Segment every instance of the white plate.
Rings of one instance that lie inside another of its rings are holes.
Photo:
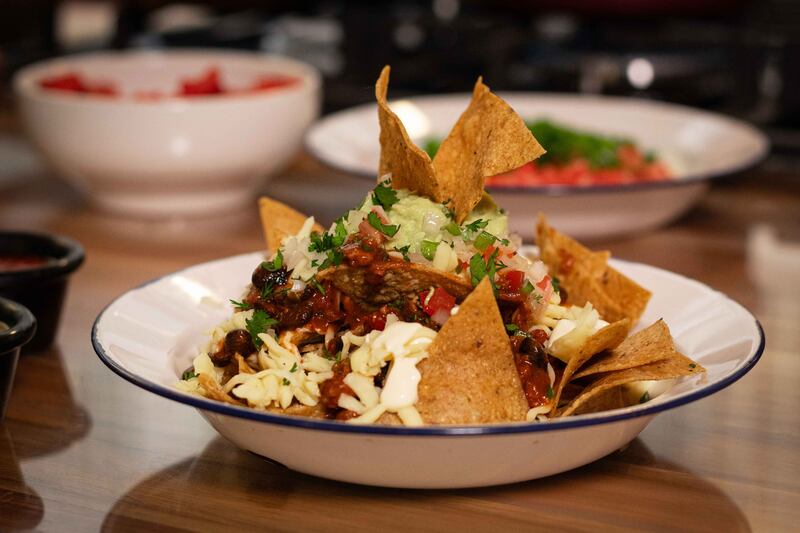
[[[489,188],[497,201],[511,213],[512,228],[526,238],[532,238],[537,212],[545,212],[552,224],[568,234],[581,238],[635,233],[662,225],[681,215],[698,200],[707,187],[708,180],[741,171],[759,162],[768,152],[769,142],[761,132],[746,123],[717,114],[677,105],[631,98],[535,93],[500,93],[523,118],[531,120],[543,117],[583,130],[632,138],[646,150],[654,150],[673,168],[676,178],[667,182],[594,187],[565,187]],[[333,167],[372,179],[376,177],[379,155],[377,111],[375,104],[368,104],[332,114],[317,122],[306,135],[305,144],[308,151],[321,161]],[[390,103],[406,125],[411,137],[418,142],[430,136],[444,138],[468,103],[470,94],[419,97]]]
[[[698,282],[643,264],[613,261],[613,265],[654,293],[640,324],[646,325],[663,316],[670,327],[679,349],[707,367],[707,375],[680,380],[671,390],[645,404],[599,414],[583,415],[541,423],[473,426],[408,428],[392,426],[357,426],[339,422],[279,415],[233,406],[182,393],[173,387],[205,339],[205,332],[231,314],[228,298],[240,298],[252,270],[263,258],[257,252],[198,265],[159,279],[125,293],[109,305],[95,321],[91,342],[102,361],[119,375],[134,384],[162,396],[197,408],[218,432],[238,446],[281,463],[294,470],[336,480],[382,486],[414,488],[452,488],[494,485],[533,479],[569,470],[603,457],[634,439],[656,413],[691,402],[720,390],[743,376],[755,365],[764,348],[764,335],[756,319],[739,304]]]

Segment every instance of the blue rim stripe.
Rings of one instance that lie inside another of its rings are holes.
[[[98,337],[98,324],[111,306],[127,294],[135,290],[139,290],[160,280],[186,271],[193,268],[230,259],[230,257],[185,268],[149,281],[120,295],[105,307],[94,321],[91,333],[92,346],[101,361],[116,374],[129,382],[157,395],[203,410],[243,419],[305,429],[373,435],[436,436],[477,436],[554,431],[605,424],[652,415],[690,403],[720,391],[740,379],[751,370],[760,359],[765,348],[765,335],[760,322],[745,308],[733,300],[728,299],[750,315],[758,329],[759,344],[756,350],[737,371],[715,383],[674,399],[631,407],[616,414],[594,414],[563,418],[541,423],[524,423],[471,426],[444,426],[413,428],[402,426],[384,426],[354,425],[333,421],[283,415],[234,406],[186,394],[179,391],[147,380],[131,372],[116,362],[107,354]]]

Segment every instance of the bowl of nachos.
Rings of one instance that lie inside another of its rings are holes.
[[[522,166],[545,153],[519,115],[478,79],[471,101],[433,159],[416,147],[386,101],[390,71],[386,66],[376,84],[382,153],[376,185],[363,201],[325,228],[291,207],[264,196],[259,204],[268,250],[194,266],[123,294],[98,317],[91,336],[98,355],[116,373],[145,389],[197,408],[216,430],[237,445],[300,471],[339,480],[383,486],[426,488],[483,486],[536,478],[571,469],[604,456],[634,439],[656,413],[707,396],[742,377],[759,359],[764,341],[759,324],[744,308],[702,284],[656,268],[611,259],[608,252],[590,250],[539,218],[536,230],[538,248],[526,246],[508,228],[508,216],[483,189],[484,179]]]

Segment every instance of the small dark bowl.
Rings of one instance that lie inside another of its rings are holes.
[[[39,325],[38,330],[32,342],[26,346],[25,351],[37,351],[45,349],[51,345],[56,334],[63,304],[69,274],[76,270],[84,261],[84,250],[79,243],[67,237],[27,232],[1,231],[0,236],[0,297],[9,298],[27,307],[37,319]],[[1,261],[10,257],[39,257],[46,260],[40,264],[13,270],[6,270]]]
[[[36,320],[31,312],[23,306],[10,300],[0,298],[0,421],[4,419],[6,405],[10,395],[21,347],[30,341],[36,331]]]

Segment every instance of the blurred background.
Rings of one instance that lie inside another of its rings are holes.
[[[572,0],[560,1],[396,0],[377,3],[366,1],[245,1],[178,3],[153,0],[102,2],[78,1],[4,0],[0,5],[0,74],[3,108],[10,107],[9,79],[20,67],[43,58],[96,49],[203,47],[257,50],[291,56],[316,66],[324,76],[323,114],[372,100],[371,86],[381,65],[393,64],[392,95],[468,91],[478,73],[482,73],[496,90],[550,91],[642,96],[719,111],[749,120],[766,129],[773,143],[773,164],[795,164],[787,159],[800,145],[800,70],[795,59],[800,41],[800,3],[790,0]]]

